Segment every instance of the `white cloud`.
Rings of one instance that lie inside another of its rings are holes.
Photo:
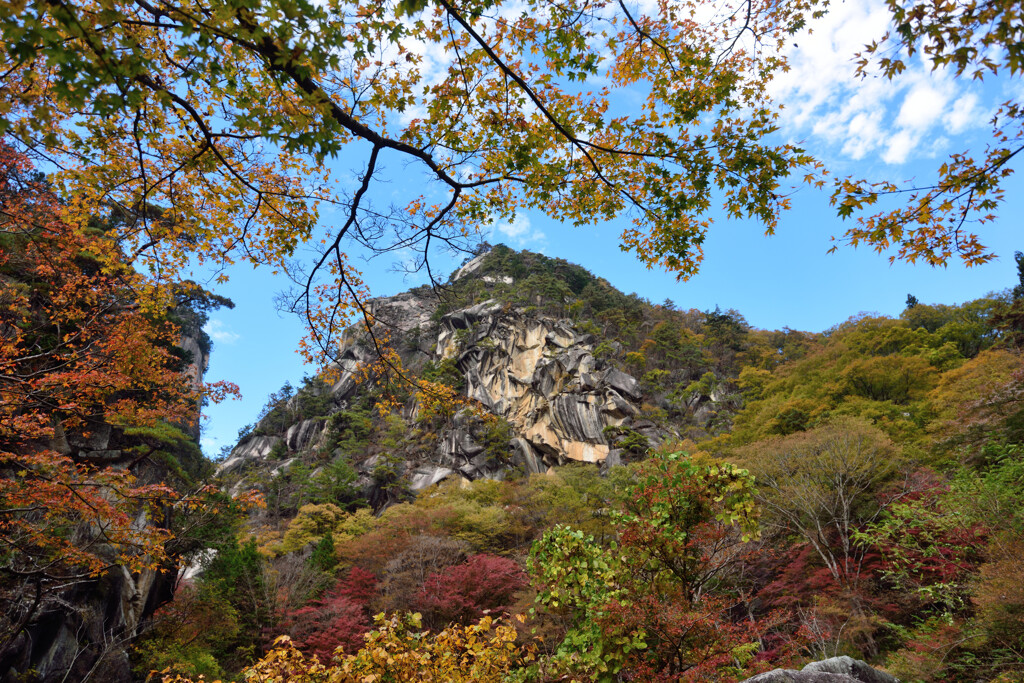
[[[989,117],[988,113],[983,111],[979,105],[978,97],[973,92],[962,96],[955,101],[952,108],[943,119],[949,132],[955,134],[960,133],[970,127],[980,127],[985,125]]]
[[[944,92],[927,82],[916,84],[905,97],[895,123],[905,129],[922,132],[931,127],[941,115],[949,98],[948,92]]]
[[[538,244],[546,241],[546,235],[541,231],[533,228],[527,216],[518,215],[510,222],[495,223],[490,230],[488,241],[507,241],[521,248],[529,244]]]
[[[210,319],[202,329],[210,336],[210,338],[216,342],[229,345],[233,344],[241,338],[240,335],[230,330],[222,321],[215,319]]]
[[[916,144],[919,136],[908,130],[901,130],[889,139],[882,157],[883,161],[890,164],[901,164],[905,162],[909,154]]]
[[[930,147],[928,149],[928,156],[933,158],[938,156],[948,149],[950,144],[950,139],[944,135],[940,135],[932,139]]]
[[[512,239],[521,239],[525,235],[529,233],[530,227],[530,222],[528,218],[524,216],[518,216],[510,223],[500,223],[495,226],[495,229],[508,237]]]
[[[965,79],[955,79],[942,69],[934,71],[923,55],[907,61],[907,70],[891,80],[871,71],[863,78],[856,75],[855,55],[864,50],[866,44],[881,37],[890,26],[891,16],[883,0],[858,0],[832,4],[826,17],[810,23],[808,30],[795,37],[786,52],[791,67],[790,72],[777,76],[771,87],[773,97],[785,106],[782,116],[783,129],[794,138],[814,137],[833,147],[841,156],[851,160],[859,160],[875,156],[888,164],[902,164],[916,158],[944,154],[953,140],[945,139],[941,150],[936,143],[945,136],[957,135],[984,124],[988,115],[975,93],[979,86]]]
[[[834,4],[823,18],[812,22],[811,29],[794,38],[793,45],[787,52],[791,70],[776,77],[772,92],[787,106],[786,121],[794,126],[801,127],[818,118],[822,107],[831,110],[841,109],[843,103],[849,104],[849,96],[857,89],[853,57],[872,36],[881,35],[888,21],[888,13],[883,3],[876,0],[867,0],[861,2]],[[870,82],[860,82],[870,87]]]
[[[858,160],[880,145],[884,137],[881,127],[882,123],[882,116],[880,111],[872,112],[859,112],[850,120],[846,128],[845,139],[842,152],[854,159]]]

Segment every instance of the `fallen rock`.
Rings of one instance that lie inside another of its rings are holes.
[[[877,670],[861,660],[856,660],[848,656],[842,656],[808,664],[802,670],[776,669],[747,679],[744,683],[898,683],[898,679],[886,673]]]

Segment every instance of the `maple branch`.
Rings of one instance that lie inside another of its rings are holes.
[[[755,37],[755,41],[757,37],[750,25],[753,11],[752,6],[752,0],[746,0],[746,16],[744,24],[737,33],[730,44],[716,59],[716,67],[720,64],[722,60],[730,54],[744,33],[749,30]]]
[[[489,43],[483,39],[463,17],[455,9],[447,0],[438,0],[441,6],[474,40],[481,48],[492,62],[509,78],[515,82],[555,129],[557,133],[581,151],[597,175],[607,186],[617,189],[611,181],[606,179],[597,163],[585,148],[587,146],[600,151],[614,154],[615,150],[602,147],[593,143],[586,142],[578,138],[552,114],[543,101],[522,77],[508,66],[495,52]],[[634,201],[624,190],[618,190]]]
[[[352,225],[357,222],[359,205],[362,198],[368,190],[371,180],[376,168],[378,157],[381,147],[375,145],[372,149],[359,187],[353,196],[348,217],[331,244],[327,248],[308,276],[304,290],[306,316],[312,333],[318,345],[325,351],[330,340],[330,333],[341,302],[332,307],[330,323],[327,327],[327,338],[322,340],[321,335],[311,315],[312,308],[311,297],[314,290],[314,279],[317,273],[327,261],[332,252],[335,257],[341,279],[347,284],[344,268],[344,258],[340,250],[340,243]],[[366,320],[370,320],[368,315],[356,296],[354,297]]]
[[[646,31],[640,27],[626,6],[624,0],[617,0],[617,3],[622,10],[628,21],[636,33],[643,38],[645,38],[661,50],[665,57],[668,65],[673,73],[679,73],[673,62],[671,52],[663,44],[652,36]]]

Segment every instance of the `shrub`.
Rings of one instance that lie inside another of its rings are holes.
[[[294,639],[297,646],[308,654],[317,656],[322,663],[330,661],[338,647],[351,654],[362,647],[364,636],[370,629],[369,613],[371,604],[377,593],[377,579],[375,575],[358,567],[353,567],[338,580],[333,589],[323,597],[285,616],[282,624]]]
[[[414,600],[414,605],[431,622],[438,625],[453,622],[467,624],[489,614],[508,611],[514,595],[526,585],[527,579],[525,572],[512,560],[492,555],[478,554],[470,557],[462,564],[431,574]]]
[[[370,630],[370,621],[363,606],[346,597],[332,593],[326,597],[298,610],[285,618],[286,629],[294,639],[297,647],[324,662],[330,661],[338,647],[349,653],[357,651],[362,645],[364,634]]]

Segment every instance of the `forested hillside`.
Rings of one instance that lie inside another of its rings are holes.
[[[263,675],[360,680],[387,672],[397,680],[557,680],[739,680],[760,671],[848,653],[905,680],[1012,680],[1021,673],[1024,602],[1021,430],[1024,258],[1018,257],[1021,281],[1006,291],[958,305],[909,303],[899,319],[861,314],[820,334],[752,329],[737,311],[689,311],[623,294],[577,265],[498,245],[466,263],[438,295],[424,289],[374,302],[375,332],[351,330],[334,371],[277,392],[219,469],[222,485],[237,492],[255,485],[267,501],[264,510],[228,525],[198,574],[160,612],[132,657],[139,677],[153,669],[187,677],[233,677],[249,665]]]
[[[1024,193],[1015,172],[1024,157],[1024,24],[1020,0],[17,0],[0,4],[0,683],[246,682],[720,682],[1024,681],[1024,255],[1017,251]],[[202,409],[239,389],[203,379],[216,335],[241,368],[231,380],[288,376],[270,342],[280,331],[310,374],[280,387],[215,461],[200,451]],[[747,295],[747,315],[777,327],[783,305],[843,312],[776,330],[755,329],[727,299]],[[913,282],[903,312],[851,314]],[[244,335],[209,315],[245,296]],[[401,294],[385,262],[426,284]],[[274,309],[296,323],[293,335],[268,320]],[[589,269],[523,247],[580,259]]]

